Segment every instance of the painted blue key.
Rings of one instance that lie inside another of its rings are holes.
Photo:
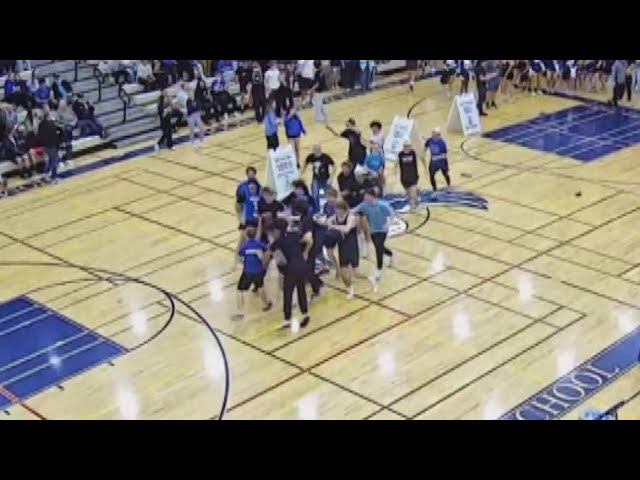
[[[55,316],[48,316],[45,321],[39,321],[1,336],[0,337],[0,368],[4,365],[12,363],[21,358],[27,357],[69,337],[76,335],[82,331],[81,328],[62,319]]]
[[[71,356],[76,352],[81,350],[91,345],[104,341],[105,340],[90,332],[86,332],[78,337],[68,341],[61,345],[48,347],[39,354],[31,358],[18,360],[12,367],[0,367],[0,385],[4,385],[9,381],[41,367],[45,367],[49,365],[52,358],[61,358],[68,355]]]
[[[25,398],[63,382],[67,378],[82,372],[105,362],[123,353],[123,350],[118,348],[114,345],[103,342],[96,346],[78,353],[67,359],[62,360],[56,367],[52,365],[24,378],[11,383],[4,387],[20,398]]]
[[[29,300],[24,297],[19,297],[0,304],[0,322],[2,318],[27,309],[34,304]]]
[[[8,407],[12,402],[6,398],[6,397],[1,394],[0,395],[0,409],[4,409]]]
[[[28,310],[17,312],[0,321],[0,336],[18,327],[23,324],[26,324],[30,322],[45,320],[47,316],[53,315],[48,311],[40,307],[35,307]]]

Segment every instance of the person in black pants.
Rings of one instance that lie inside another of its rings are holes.
[[[323,282],[315,272],[315,262],[316,256],[312,253],[322,248],[322,245],[315,245],[313,232],[315,225],[312,216],[309,211],[309,205],[306,199],[299,198],[293,201],[292,213],[299,216],[303,243],[311,247],[306,257],[307,269],[307,279],[312,288],[312,292],[311,301],[320,296],[324,285]]]
[[[627,60],[627,64],[625,72],[625,84],[627,96],[627,102],[631,102],[632,95],[633,77],[634,72],[635,68],[636,60]]]
[[[288,115],[291,110],[294,106],[293,92],[289,85],[285,82],[281,82],[279,87],[273,94],[275,98],[276,104],[276,116],[280,118],[284,115]]]
[[[302,233],[299,217],[295,217],[288,222],[281,218],[275,219],[267,231],[270,242],[269,248],[264,256],[264,263],[266,267],[276,251],[280,251],[287,262],[282,271],[284,277],[283,286],[283,305],[284,321],[281,328],[289,328],[291,324],[293,291],[297,289],[298,305],[303,316],[300,322],[300,327],[306,327],[309,322],[308,305],[305,287],[308,275],[308,266],[304,256],[309,254],[311,245],[305,245],[305,251],[303,247]]]
[[[261,123],[264,119],[267,103],[266,93],[264,83],[264,77],[262,69],[257,61],[254,61],[253,66],[251,80],[251,94],[252,102],[255,113],[256,122]]]
[[[173,143],[172,110],[171,100],[168,91],[164,90],[159,98],[158,105],[158,113],[161,125],[162,135],[155,146],[155,151],[159,150],[160,146],[164,143],[168,149],[173,149]]]
[[[483,65],[482,60],[477,60],[476,65],[474,71],[476,82],[478,97],[477,101],[477,105],[478,111],[480,116],[484,116],[488,115],[483,111],[483,106],[486,100],[487,88],[486,82],[487,76],[486,71]]]

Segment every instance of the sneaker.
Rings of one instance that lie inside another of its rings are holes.
[[[346,298],[349,300],[353,299],[355,294],[355,290],[353,286],[352,286],[348,288],[348,292]]]
[[[378,279],[373,275],[372,275],[368,277],[368,279],[372,285],[373,292],[376,293],[377,293],[379,288],[378,283]]]
[[[57,178],[50,181],[51,185],[57,185],[59,183],[59,179]]]
[[[318,292],[317,293],[313,292],[310,297],[310,303],[314,303],[316,301],[323,295],[324,291],[324,286],[321,286]]]
[[[287,329],[291,328],[292,323],[291,320],[285,320],[281,323],[280,328],[281,329]]]
[[[389,257],[388,255],[388,266],[391,268],[393,268],[395,265],[394,255],[390,255]]]
[[[309,324],[310,318],[308,314],[305,314],[302,318],[299,324],[300,327],[303,328],[307,326]]]

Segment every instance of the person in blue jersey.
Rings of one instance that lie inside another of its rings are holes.
[[[278,121],[275,110],[275,100],[270,98],[264,118],[264,131],[268,150],[275,150],[279,147],[278,126]]]
[[[286,137],[294,150],[298,169],[300,168],[300,139],[302,135],[306,135],[306,131],[299,115],[295,108],[291,108],[291,110],[287,112],[285,110],[284,119],[284,126]]]
[[[369,278],[372,284],[374,292],[378,292],[378,284],[382,274],[384,256],[389,257],[389,266],[393,266],[393,252],[386,247],[385,245],[390,223],[394,216],[394,209],[386,202],[377,198],[375,189],[370,188],[365,192],[363,202],[353,209],[353,213],[357,214],[361,214],[366,218],[369,228],[372,242],[374,246],[376,254],[376,269]]]
[[[461,77],[460,94],[464,94],[468,93],[468,89],[470,76],[470,71],[472,68],[472,60],[458,60],[458,65],[457,70],[460,77]]]
[[[356,165],[354,172],[361,182],[365,178],[369,178],[374,179],[379,186],[381,191],[384,187],[384,170],[385,162],[381,146],[375,142],[370,143],[371,152],[365,156],[363,163],[360,165]]]
[[[237,306],[238,310],[233,319],[242,319],[244,316],[244,293],[253,286],[259,293],[263,306],[263,312],[269,311],[274,304],[268,299],[264,286],[265,269],[263,263],[263,256],[267,249],[267,244],[256,238],[257,234],[255,227],[248,227],[245,232],[246,238],[238,250],[238,255],[243,264],[243,269],[237,285]]]
[[[427,139],[425,143],[425,156],[427,152],[430,156],[429,169],[430,182],[434,192],[437,192],[437,186],[435,178],[435,174],[439,171],[441,171],[449,188],[451,183],[449,173],[449,168],[447,156],[447,146],[441,135],[440,129],[437,127],[433,129],[431,138]]]
[[[329,221],[328,234],[336,234],[340,237],[337,242],[338,247],[339,261],[336,267],[336,277],[340,276],[348,290],[347,299],[353,299],[355,292],[353,282],[359,263],[359,254],[357,232],[357,226],[358,220],[356,215],[351,213],[348,205],[343,199],[335,204],[335,212]]]
[[[238,229],[241,231],[239,245],[243,238],[242,232],[246,225],[244,218],[244,209],[247,199],[250,195],[249,184],[253,182],[257,183],[259,192],[262,188],[256,178],[257,174],[256,168],[252,166],[246,167],[246,179],[238,184],[236,189],[235,210],[239,225]]]
[[[39,85],[35,93],[35,98],[36,104],[42,107],[46,105],[50,107],[51,95],[51,89],[47,84],[45,78],[40,78],[38,82]]]

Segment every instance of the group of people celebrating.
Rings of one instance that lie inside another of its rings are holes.
[[[312,287],[311,302],[322,294],[324,283],[319,276],[334,267],[336,279],[342,280],[349,300],[354,297],[356,278],[368,278],[374,292],[378,291],[385,265],[394,267],[394,254],[385,244],[396,213],[383,197],[386,186],[385,175],[384,137],[381,121],[370,122],[371,133],[367,147],[354,119],[350,117],[341,133],[327,127],[335,134],[348,141],[347,157],[334,181],[335,161],[316,144],[303,163],[302,174],[310,166],[312,170],[311,189],[301,177],[293,182],[291,192],[279,200],[272,188],[259,184],[254,166],[246,169],[246,179],[239,184],[236,191],[236,211],[239,222],[240,235],[237,248],[237,258],[244,266],[237,287],[237,319],[244,318],[244,294],[251,288],[260,294],[264,311],[269,311],[273,306],[264,289],[265,276],[270,264],[274,262],[278,270],[283,298],[284,328],[305,327],[309,322],[309,303],[306,290],[307,283]],[[418,155],[408,140],[398,156],[397,169],[412,209],[419,209],[418,181]],[[441,171],[450,187],[446,144],[436,127],[425,143],[425,155],[430,155],[430,163],[422,156],[423,166],[429,174],[432,189],[437,190],[435,175]],[[375,267],[368,277],[360,272],[360,257],[368,257],[371,243],[375,252]],[[298,323],[292,323],[293,296],[294,290],[302,317]]]

